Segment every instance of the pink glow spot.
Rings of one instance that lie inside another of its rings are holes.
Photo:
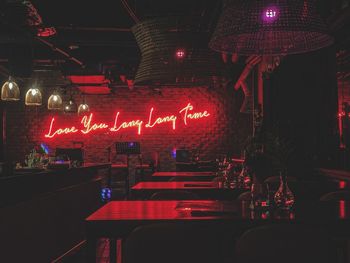
[[[267,22],[271,22],[275,21],[278,17],[278,9],[275,7],[270,7],[266,9],[265,9],[263,13],[263,20]]]
[[[271,18],[276,17],[276,11],[271,9],[269,9],[265,12],[267,13],[265,14],[267,18]]]
[[[176,57],[179,59],[183,59],[184,58],[186,54],[184,49],[180,49],[176,50]]]

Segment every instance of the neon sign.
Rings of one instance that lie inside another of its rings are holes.
[[[79,132],[84,135],[89,134],[94,131],[103,130],[111,132],[117,132],[123,129],[133,128],[137,128],[137,134],[141,134],[143,128],[148,129],[152,128],[159,125],[165,125],[168,123],[170,123],[173,130],[175,130],[177,121],[179,119],[176,114],[161,116],[154,117],[155,108],[151,107],[148,117],[147,123],[145,123],[140,119],[121,122],[119,121],[120,117],[120,112],[117,112],[115,116],[113,126],[106,123],[100,122],[95,122],[93,113],[83,116],[80,122],[81,128],[77,128],[76,126],[64,127],[56,127],[56,123],[55,118],[51,118],[50,125],[44,138],[53,138],[59,136],[77,133]],[[189,121],[195,121],[201,119],[206,118],[210,116],[210,114],[207,110],[199,112],[194,112],[194,108],[189,102],[186,107],[182,108],[178,113],[182,119],[185,125],[188,125]]]

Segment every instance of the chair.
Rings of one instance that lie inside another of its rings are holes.
[[[279,188],[280,182],[280,177],[278,176],[273,176],[266,178],[264,181],[265,184],[266,182],[269,186],[269,189],[274,192]],[[292,191],[293,191],[297,183],[297,179],[296,177],[288,176],[286,177],[287,181],[287,182]]]
[[[161,223],[138,227],[132,232],[126,240],[123,252],[123,263],[140,263],[144,262],[161,263],[208,263],[219,263],[224,261],[221,258],[222,255],[220,247],[221,233],[212,227],[197,224],[185,223]]]
[[[244,192],[239,195],[237,199],[241,201],[251,201],[251,192],[249,191],[245,192]]]
[[[225,180],[223,176],[217,176],[211,180],[213,181],[211,182],[224,182]]]
[[[322,196],[321,195],[320,201],[338,201],[342,200],[346,201],[350,201],[350,191],[344,190],[339,190],[341,191],[336,191],[327,193]]]
[[[258,262],[281,263],[309,263],[313,262],[322,263],[332,263],[337,262],[335,249],[327,234],[318,229],[308,226],[292,224],[281,224],[269,225],[257,227],[246,231],[239,239],[236,244],[236,258],[238,263],[254,263]]]
[[[272,176],[267,178],[263,181],[266,183],[279,183],[280,181],[280,177],[278,176]],[[288,183],[293,183],[297,182],[297,178],[292,176],[287,176],[286,178]]]
[[[151,175],[155,172],[159,170],[159,153],[157,152],[152,152],[148,153],[143,153],[139,155],[139,163],[140,164],[136,165],[137,173],[139,176],[139,180],[143,181],[151,179]]]
[[[165,191],[160,191],[153,194],[150,198],[152,200],[199,200],[200,198],[198,195],[192,192],[180,190],[163,190]]]
[[[197,177],[199,178],[193,177],[181,177],[175,176],[173,177],[172,177],[167,181],[172,182],[181,182],[192,181],[190,182],[195,181],[212,181],[210,180],[205,178]]]
[[[210,171],[214,172],[217,171],[217,166],[216,162],[212,161],[199,161],[197,164],[197,171]]]

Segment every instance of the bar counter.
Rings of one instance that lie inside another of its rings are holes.
[[[12,176],[0,176],[0,207],[10,205],[24,200],[28,200],[38,195],[54,191],[77,184],[89,181],[102,179],[102,174],[98,172],[101,170],[106,170],[103,176],[106,176],[111,166],[109,163],[86,163],[79,167],[63,169],[19,169],[15,170]]]
[[[76,246],[82,243],[85,238],[83,222],[84,218],[100,207],[102,203],[100,199],[101,187],[107,183],[110,175],[110,164],[95,164],[91,163],[75,168],[53,170],[21,171],[14,172],[14,176],[0,177],[0,245],[2,249],[0,262],[26,262],[28,258],[33,262],[51,262],[56,260]]]

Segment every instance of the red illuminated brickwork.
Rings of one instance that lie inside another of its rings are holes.
[[[174,149],[199,149],[200,159],[209,160],[214,158],[219,154],[229,152],[239,155],[243,144],[250,133],[250,122],[249,116],[238,112],[243,99],[224,87],[210,88],[205,87],[197,88],[162,88],[160,93],[156,92],[149,88],[136,88],[132,91],[126,88],[121,88],[115,91],[115,94],[105,95],[87,96],[86,101],[90,107],[95,123],[107,123],[113,127],[113,123],[118,112],[120,113],[118,123],[134,120],[144,120],[142,132],[139,136],[137,127],[126,129],[121,129],[116,132],[109,129],[97,129],[89,134],[84,134],[77,132],[61,135],[56,138],[45,138],[53,117],[60,122],[60,126],[71,130],[73,125],[81,125],[82,117],[75,114],[66,114],[62,112],[47,111],[46,106],[46,98],[44,98],[44,105],[39,107],[25,107],[23,101],[9,105],[7,113],[7,126],[8,153],[12,160],[22,162],[33,146],[46,143],[53,154],[56,147],[73,147],[73,141],[80,141],[84,143],[85,157],[86,162],[106,162],[108,158],[108,147],[112,148],[112,160],[116,160],[115,148],[114,143],[118,141],[140,141],[142,154],[146,157],[157,152],[159,157],[160,166],[162,170],[168,170],[174,168],[174,160],[172,153]],[[179,119],[174,130],[172,121],[153,125],[158,117],[171,116],[175,114]],[[193,107],[193,115],[187,109],[187,116],[185,120],[186,108],[190,102]],[[152,119],[149,125],[153,128],[144,127],[149,123],[150,110],[154,107]],[[75,99],[78,104],[82,101],[82,97],[78,95]],[[44,94],[51,94],[46,89]],[[89,121],[88,114],[85,124]]]

